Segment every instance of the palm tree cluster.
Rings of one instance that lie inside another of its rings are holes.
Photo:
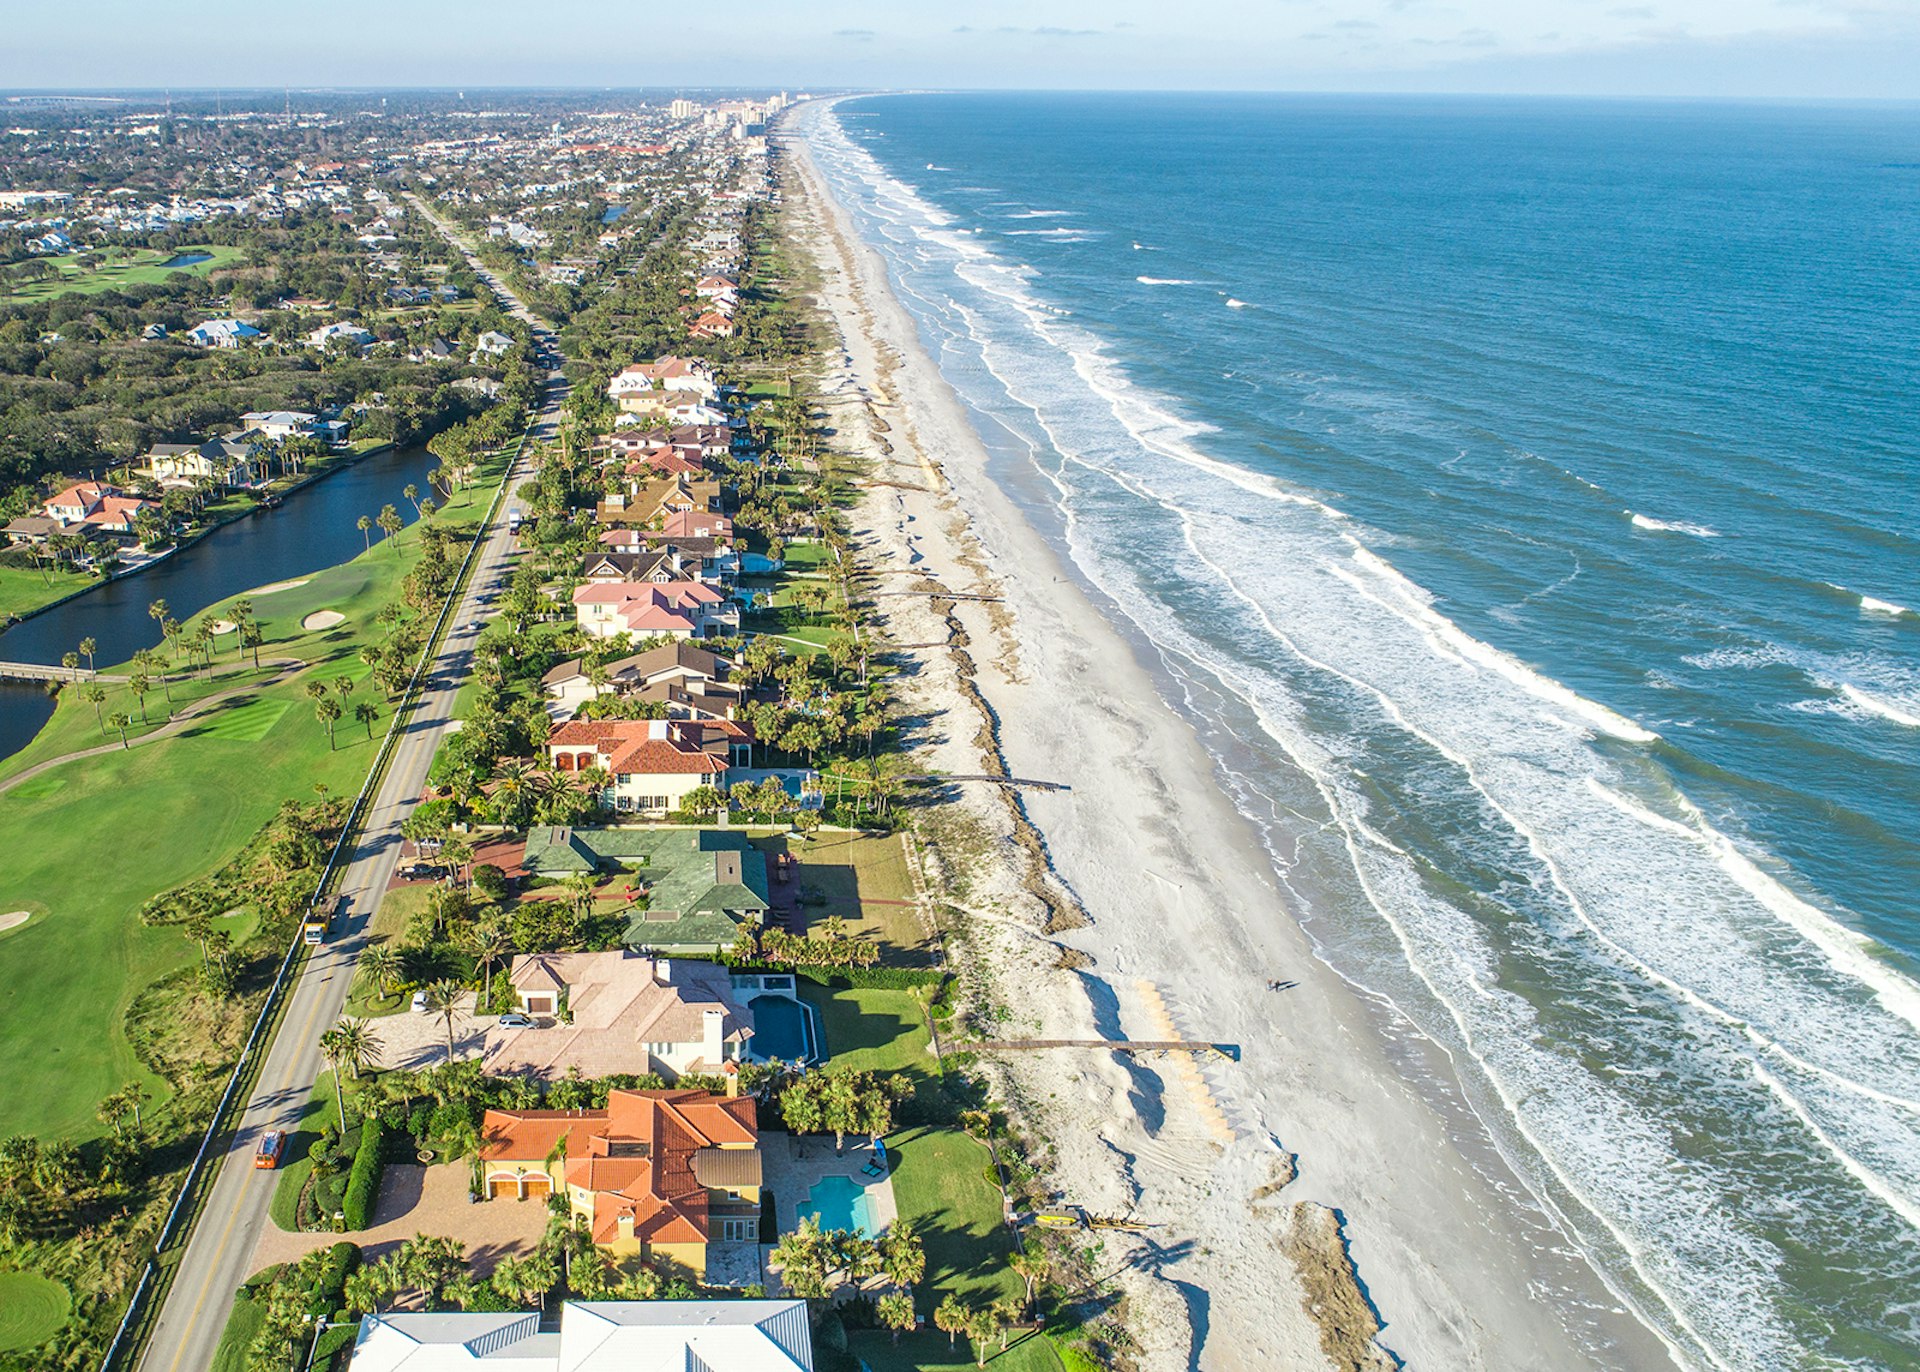
[[[925,1248],[909,1220],[898,1219],[876,1239],[851,1230],[823,1230],[817,1217],[807,1216],[796,1229],[780,1237],[771,1254],[770,1265],[780,1272],[783,1288],[796,1298],[825,1301],[847,1283],[864,1284],[878,1278],[907,1299],[910,1314],[913,1288],[925,1274]]]
[[[799,1134],[833,1132],[837,1150],[843,1149],[847,1133],[858,1133],[877,1138],[891,1130],[895,1106],[914,1091],[911,1080],[902,1074],[883,1077],[842,1067],[834,1067],[805,1073],[779,1094],[779,1110],[788,1129]]]

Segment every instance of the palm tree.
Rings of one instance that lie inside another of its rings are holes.
[[[143,724],[149,721],[144,706],[145,696],[151,691],[152,679],[142,671],[136,671],[129,677],[128,684],[130,691],[135,695]]]
[[[893,1343],[897,1345],[901,1332],[913,1329],[917,1321],[912,1296],[902,1290],[881,1296],[874,1307],[881,1324],[890,1330]]]
[[[394,538],[403,526],[403,521],[393,506],[389,504],[383,507],[375,521],[377,525],[388,539]]]
[[[468,950],[479,961],[481,968],[481,997],[490,1001],[491,985],[491,969],[494,962],[502,958],[511,950],[512,944],[505,925],[496,918],[472,921],[461,930],[461,938]]]
[[[949,1347],[953,1348],[956,1334],[970,1330],[973,1315],[954,1293],[949,1293],[936,1308],[933,1318],[936,1328],[949,1334]]]
[[[241,650],[251,649],[256,672],[260,668],[259,651],[264,635],[260,625],[253,622],[245,622],[240,627],[238,636]]]
[[[333,1069],[340,1129],[344,1135],[347,1127],[344,1114],[343,1076],[349,1071],[357,1079],[362,1069],[377,1064],[379,1042],[365,1021],[346,1017],[320,1036],[319,1046]]]
[[[371,726],[373,721],[378,718],[379,712],[375,704],[370,701],[362,701],[355,704],[353,711],[353,715],[356,722],[361,722],[366,726],[367,736],[371,740]]]
[[[371,516],[363,515],[358,518],[356,525],[357,529],[363,533],[363,540],[366,550],[370,552],[370,532],[374,525],[374,521]]]
[[[318,700],[315,706],[316,716],[325,728],[329,742],[329,751],[334,750],[335,725],[343,716],[342,708],[338,702],[329,697]]]
[[[82,638],[78,645],[78,652],[87,659],[89,673],[92,674],[95,670],[94,660],[97,647],[97,642],[92,636]]]
[[[106,690],[98,685],[88,685],[83,692],[83,697],[92,705],[96,712],[96,718],[103,734],[106,728],[102,708],[107,698]],[[76,656],[69,653],[69,657]]]
[[[419,514],[419,489],[416,484],[410,483],[403,488],[403,495],[415,507],[417,517]]]
[[[1010,1268],[1023,1281],[1025,1289],[1024,1313],[1030,1313],[1033,1305],[1036,1285],[1047,1275],[1049,1264],[1044,1250],[1034,1246],[1028,1246],[1014,1251],[1008,1258]]]
[[[108,717],[107,723],[119,732],[120,738],[124,749],[129,749],[130,745],[127,738],[127,732],[133,722],[125,712],[115,712]]]
[[[401,968],[401,961],[397,952],[390,944],[380,943],[368,946],[360,955],[359,964],[363,971],[372,978],[381,997],[390,995],[393,982],[398,978]]]
[[[426,1003],[429,1011],[442,1017],[446,1033],[447,1051],[446,1061],[451,1064],[454,1054],[453,1026],[458,1013],[459,1002],[464,994],[464,988],[456,980],[442,979],[434,982],[425,988]]]

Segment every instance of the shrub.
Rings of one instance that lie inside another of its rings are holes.
[[[361,1264],[362,1257],[360,1249],[350,1242],[343,1241],[335,1244],[328,1250],[328,1262],[314,1288],[313,1312],[320,1317],[327,1317],[340,1308],[347,1279]]]
[[[347,1228],[351,1230],[366,1229],[370,1221],[377,1196],[383,1164],[383,1143],[384,1127],[376,1117],[367,1119],[363,1124],[342,1204]]]

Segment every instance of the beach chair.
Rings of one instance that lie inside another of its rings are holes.
[[[875,1177],[885,1177],[888,1172],[888,1162],[884,1142],[875,1138],[874,1143],[874,1158],[861,1169],[864,1174]]]

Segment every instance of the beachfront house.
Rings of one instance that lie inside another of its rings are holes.
[[[564,1302],[556,1332],[543,1332],[543,1312],[457,1313],[381,1312],[363,1318],[353,1350],[349,1372],[627,1372],[631,1369],[671,1369],[676,1372],[812,1372],[814,1365],[807,1303],[798,1300],[639,1301]]]
[[[739,608],[717,589],[701,581],[679,580],[662,582],[600,582],[581,585],[572,593],[577,624],[588,637],[605,639],[628,635],[637,639],[664,635],[675,639],[716,637],[738,631]]]
[[[731,947],[744,925],[761,922],[771,905],[765,856],[738,829],[689,829],[541,827],[530,831],[521,865],[534,878],[589,873],[610,874],[625,871],[635,896],[623,942],[633,948],[676,953],[709,953]]]
[[[609,693],[663,701],[670,717],[732,719],[743,697],[743,689],[729,679],[734,665],[727,659],[700,649],[685,639],[606,664],[604,684],[597,688],[583,658],[558,664],[542,677],[542,686],[555,710],[569,717],[597,694]]]
[[[492,1200],[564,1196],[569,1213],[588,1230],[593,1243],[616,1258],[635,1258],[703,1282],[710,1242],[755,1242],[759,1232],[761,1169],[755,1102],[750,1098],[689,1090],[614,1090],[604,1109],[563,1111],[487,1110],[482,1120],[479,1159],[485,1194]],[[738,1074],[729,1074],[730,1093]]]
[[[744,1058],[753,1031],[750,1013],[736,1000],[729,969],[705,960],[656,958],[624,949],[598,952],[525,954],[514,957],[509,975],[524,1013],[536,1021],[534,1028],[488,1027],[483,1061],[487,1075],[524,1075],[551,1082],[576,1070],[587,1079],[630,1073],[656,1073],[672,1081],[688,1073],[712,1074]]]
[[[680,807],[690,792],[707,785],[725,791],[731,765],[746,765],[753,740],[744,726],[730,722],[665,719],[657,720],[575,720],[558,726],[549,736],[546,749],[553,766],[564,774],[603,768],[608,777],[598,796],[601,805],[618,812],[658,816]]]

